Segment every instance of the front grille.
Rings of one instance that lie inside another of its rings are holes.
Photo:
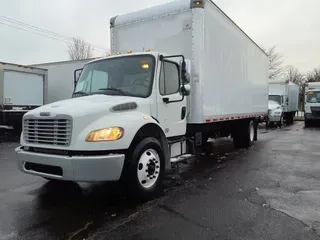
[[[23,128],[24,136],[25,141],[30,144],[42,144],[60,146],[69,146],[71,139],[72,123],[70,119],[61,118],[57,119],[25,119]]]
[[[318,117],[320,116],[320,107],[311,107],[312,115]]]

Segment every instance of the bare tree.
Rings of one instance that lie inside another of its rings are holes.
[[[73,42],[69,44],[68,45],[68,50],[69,58],[70,60],[74,60],[87,59],[92,57],[92,49],[90,45],[86,43],[83,39],[79,38],[73,38]]]
[[[284,59],[284,55],[283,54],[276,51],[276,47],[274,46],[268,49],[262,48],[268,55],[269,57],[269,79],[273,79],[280,76],[284,73],[285,69],[283,66]]]
[[[320,68],[315,68],[314,70],[307,74],[307,82],[320,82]]]
[[[285,79],[290,81],[298,85],[301,91],[303,90],[303,86],[306,81],[304,74],[303,74],[296,68],[292,66],[289,66],[285,68],[287,69],[286,72]]]

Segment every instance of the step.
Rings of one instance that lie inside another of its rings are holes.
[[[184,160],[188,160],[193,158],[194,156],[195,158],[195,155],[189,154],[185,154],[180,156],[174,157],[170,159],[171,163],[177,163]]]

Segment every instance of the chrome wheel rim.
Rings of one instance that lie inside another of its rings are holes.
[[[157,181],[159,177],[160,171],[160,159],[159,155],[156,150],[152,149],[148,149],[141,154],[138,164],[137,168],[137,172],[138,180],[141,186],[146,189],[151,188],[154,186]]]

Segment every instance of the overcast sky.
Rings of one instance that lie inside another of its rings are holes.
[[[276,45],[277,49],[285,55],[285,64],[295,66],[304,72],[320,66],[320,16],[318,12],[320,8],[320,0],[215,0],[214,2],[225,12],[255,41],[260,45],[267,47]],[[105,49],[109,49],[109,19],[115,15],[119,15],[136,10],[171,1],[167,0],[95,0],[88,1],[80,0],[0,0],[0,15],[71,37],[78,36],[93,44]],[[66,43],[50,39],[1,24],[6,22],[0,18],[0,61],[24,64],[29,64],[68,60]],[[95,51],[95,55],[102,55],[100,51]]]

